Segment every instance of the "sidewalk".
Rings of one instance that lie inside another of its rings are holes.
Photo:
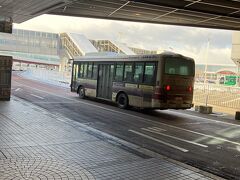
[[[180,179],[184,180],[191,179],[222,179],[210,174],[175,161],[128,143],[105,134],[62,116],[52,114],[46,110],[12,96],[11,102],[0,102],[0,179],[32,179],[51,180],[55,179],[64,180],[70,179],[83,180],[92,180],[97,179],[108,180],[139,179],[157,180],[166,179]]]

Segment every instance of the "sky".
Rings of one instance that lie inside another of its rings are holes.
[[[89,39],[104,39],[115,40],[126,44],[131,47],[143,48],[150,50],[170,50],[194,58],[197,64],[225,64],[230,65],[234,64],[231,58],[232,35],[232,31],[226,30],[222,30],[201,28],[166,25],[143,23],[130,22],[96,19],[73,17],[50,15],[43,15],[19,24],[14,24],[14,28],[18,28],[30,30],[52,32],[54,33],[71,32],[83,34]]]

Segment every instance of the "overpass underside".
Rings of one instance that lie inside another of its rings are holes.
[[[99,18],[108,19],[130,21],[145,22],[149,23],[166,24],[200,27],[235,30],[240,30],[240,1],[234,0],[167,0],[169,1],[161,0],[90,0],[51,0],[53,1],[45,0],[20,0],[17,2],[10,0],[0,0],[0,24],[1,30],[4,30],[3,16],[12,18],[12,22],[20,23],[42,14],[51,14],[72,16],[81,17]]]
[[[219,1],[215,0],[167,0],[169,1],[161,0],[134,0],[130,1],[122,0],[118,1],[114,0],[94,0],[90,1],[84,0],[79,0],[69,4],[63,7],[58,8],[49,12],[51,14],[74,16],[97,18],[120,20],[134,21],[151,23],[164,24],[181,25],[185,26],[204,27],[210,28],[238,30],[240,29],[240,2],[231,0],[223,0]]]

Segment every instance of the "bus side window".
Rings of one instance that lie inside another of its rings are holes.
[[[87,77],[91,79],[92,77],[93,64],[90,62],[89,61],[88,67],[88,71],[87,75],[88,73]]]
[[[133,71],[133,63],[125,63],[124,72],[124,81],[131,82],[132,81]]]
[[[87,70],[88,66],[88,63],[84,63],[84,68],[83,77],[86,78],[87,78],[87,72],[88,68]]]
[[[78,78],[79,74],[79,65],[78,64],[74,64],[74,80],[76,80]]]
[[[83,76],[84,64],[82,62],[81,65],[79,67],[79,71],[78,78],[82,78]]]
[[[144,76],[144,83],[148,83],[148,84],[153,82],[154,78],[155,68],[155,63],[146,63],[145,65],[145,69],[144,73],[145,71]]]
[[[135,63],[135,70],[134,75],[133,79],[134,77],[134,82],[137,83],[141,83],[142,81],[143,71],[144,63]]]
[[[115,81],[122,81],[123,79],[123,68],[124,66],[123,65],[125,64],[121,63],[117,63],[116,66],[115,75],[115,79],[114,77]]]
[[[93,64],[93,77],[91,78],[96,79],[97,79],[98,75],[98,65],[94,63]]]

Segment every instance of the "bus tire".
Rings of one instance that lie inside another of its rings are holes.
[[[85,97],[85,90],[83,86],[80,86],[78,90],[78,94],[80,99],[84,99]]]
[[[123,109],[127,109],[129,105],[129,103],[128,96],[124,93],[120,93],[117,97],[117,104],[119,108]]]

